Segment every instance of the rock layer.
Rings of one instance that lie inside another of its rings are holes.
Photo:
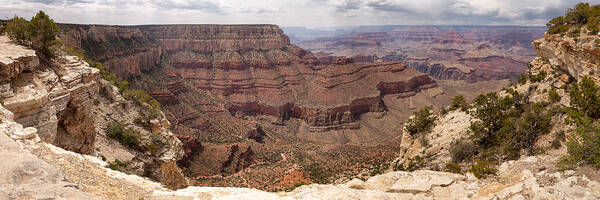
[[[161,57],[172,69],[166,72],[170,80],[182,79],[191,84],[197,89],[203,89],[224,97],[227,103],[226,108],[231,112],[241,111],[273,115],[283,118],[293,117],[303,119],[313,126],[327,126],[343,124],[355,121],[355,116],[371,111],[383,111],[384,107],[381,103],[382,95],[410,92],[417,92],[425,88],[435,87],[435,82],[424,75],[419,74],[400,63],[359,64],[350,62],[321,66],[312,54],[290,44],[289,39],[278,26],[270,25],[179,25],[120,27],[116,26],[86,26],[64,25],[63,38],[67,38],[65,44],[86,50],[90,56],[103,62],[108,70],[124,77],[141,75],[142,71],[153,70]],[[161,103],[174,104],[177,99],[163,89],[151,92]],[[388,35],[384,33],[359,35],[356,39],[374,39],[378,42],[385,41]],[[142,51],[125,49],[124,44],[136,46],[145,45],[151,48]],[[107,46],[120,53],[108,53]],[[117,41],[105,44],[105,40]]]
[[[98,69],[91,68],[85,63],[72,56],[65,56],[53,63],[58,69],[46,68],[39,66],[39,61],[35,53],[20,46],[11,45],[7,37],[3,36],[0,39],[2,49],[11,46],[12,50],[4,51],[0,54],[15,55],[12,64],[7,66],[22,66],[18,69],[10,70],[18,74],[3,77],[11,81],[0,83],[6,88],[2,100],[6,108],[14,113],[15,121],[25,126],[32,126],[38,129],[38,133],[44,141],[52,143],[72,151],[89,154],[93,152],[96,133],[93,124],[94,117],[89,112],[92,102],[98,95],[97,77],[99,73]]]

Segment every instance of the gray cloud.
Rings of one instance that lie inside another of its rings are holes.
[[[52,5],[70,5],[78,3],[92,3],[95,1],[93,0],[24,0],[24,2],[41,3],[41,4]]]
[[[563,14],[566,9],[574,6],[580,0],[307,0],[303,1],[293,0],[0,0],[7,3],[0,3],[0,18],[5,18],[17,15],[29,17],[39,10],[43,10],[60,22],[81,23],[128,24],[194,23],[269,23],[287,26],[334,26],[422,24],[467,24],[544,25],[549,19]],[[599,4],[600,0],[589,0],[584,2]]]
[[[334,4],[336,12],[346,12],[359,9],[362,3],[360,0],[342,0],[344,1],[336,2]]]
[[[219,13],[223,13],[222,6],[218,2],[209,0],[186,0],[182,1],[172,0],[153,0],[152,3],[161,9],[171,9],[190,10],[205,11]]]

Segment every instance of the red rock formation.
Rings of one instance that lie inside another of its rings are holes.
[[[456,44],[460,45],[465,44],[471,44],[472,42],[465,40],[462,35],[452,30],[449,30],[449,31],[441,35],[435,40],[434,39],[433,43],[446,45],[451,44]]]
[[[434,40],[439,37],[442,33],[440,30],[432,26],[412,26],[414,27],[410,27],[399,29],[397,29],[391,32],[390,34],[394,39],[402,41],[425,42],[430,42]]]
[[[68,38],[67,43],[95,51],[91,55],[104,62],[106,68],[122,77],[140,75],[142,71],[151,71],[163,56],[173,69],[168,73],[174,78],[179,77],[189,82],[196,88],[210,91],[225,98],[228,111],[245,111],[279,116],[283,115],[305,119],[309,124],[320,126],[352,122],[355,115],[371,111],[381,111],[380,98],[383,93],[399,93],[420,90],[421,86],[435,84],[433,80],[408,69],[400,63],[356,64],[352,62],[353,58],[340,58],[332,65],[326,67],[314,65],[319,62],[312,54],[290,44],[289,38],[276,26],[265,25],[238,26],[234,25],[166,25],[160,26],[117,27],[113,26],[67,26],[63,37]],[[177,104],[177,90],[186,90],[181,85],[177,87],[177,82],[171,81],[163,88],[149,92],[163,104]],[[392,40],[386,32],[369,32],[356,35],[350,40],[366,40],[378,43]],[[124,49],[124,44],[148,44],[151,48],[143,51]],[[177,121],[183,121],[196,118],[193,111]],[[374,57],[358,56],[355,59],[361,62],[374,60]],[[111,47],[118,52],[105,55],[104,47]],[[104,40],[115,40],[116,44],[103,44]],[[379,85],[388,91],[380,91]]]

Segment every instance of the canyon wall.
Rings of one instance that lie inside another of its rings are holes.
[[[518,75],[525,71],[527,62],[536,56],[533,47],[529,44],[534,40],[542,36],[545,29],[541,27],[482,26],[400,26],[396,28],[375,26],[363,29],[359,28],[348,30],[350,32],[324,38],[305,39],[301,41],[295,41],[298,46],[311,50],[321,60],[327,60],[331,57],[342,56],[351,57],[361,55],[373,55],[376,61],[400,61],[405,63],[409,66],[440,80],[464,80],[468,82],[477,82],[491,80],[510,79],[514,81]]]
[[[384,111],[380,102],[383,94],[417,92],[421,89],[435,87],[435,82],[427,77],[408,69],[401,63],[356,64],[352,61],[345,63],[337,63],[326,66],[320,65],[317,59],[310,53],[290,43],[289,39],[278,26],[270,25],[155,25],[135,27],[63,25],[62,38],[68,46],[84,49],[87,55],[104,63],[107,70],[125,78],[140,75],[155,68],[165,71],[169,80],[183,79],[197,89],[207,90],[226,99],[226,109],[232,112],[241,111],[304,119],[312,126],[328,126],[354,121],[354,116],[371,111]],[[386,33],[356,36],[359,39],[385,38]],[[161,102],[168,104],[175,100],[156,95]]]

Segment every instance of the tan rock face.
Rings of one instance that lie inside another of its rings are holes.
[[[11,44],[5,36],[0,36],[0,47],[8,51],[0,51],[1,57],[13,56],[15,61],[11,66],[21,68],[14,68],[10,74],[2,74],[2,80],[12,80],[3,84],[9,88],[0,99],[4,102],[5,107],[14,113],[14,120],[22,125],[35,127],[42,140],[56,144],[66,149],[82,153],[91,154],[93,150],[96,133],[93,121],[94,116],[89,113],[91,103],[98,93],[97,79],[99,71],[90,67],[84,62],[79,60],[75,57],[66,56],[56,60],[57,69],[44,68],[40,66],[38,59],[34,52],[21,46]]]
[[[99,199],[98,197],[84,192],[78,189],[77,184],[66,180],[65,177],[59,170],[30,153],[27,149],[37,148],[40,141],[35,128],[31,127],[25,128],[12,120],[12,113],[0,106],[0,138],[0,159],[8,162],[0,162],[0,169],[2,172],[0,176],[0,199],[49,199],[53,198],[68,199]]]
[[[0,46],[0,52],[2,52],[2,56],[0,59],[0,82],[5,82],[10,80],[18,76],[22,72],[26,70],[30,70],[36,68],[39,64],[39,60],[36,55],[34,50],[22,48],[22,46],[13,43],[9,41],[8,37],[0,37],[0,41],[3,45]],[[3,93],[0,93],[0,97],[3,97]],[[0,90],[0,92],[5,92],[3,91]]]
[[[575,39],[570,37],[561,37],[558,35],[546,34],[543,38],[532,42],[537,54],[543,61],[548,63],[552,67],[567,72],[569,75],[577,80],[581,80],[582,76],[590,76],[598,81],[600,76],[598,72],[598,68],[600,64],[600,56],[594,52],[600,52],[600,46],[594,42],[600,37],[596,35],[587,35],[581,36]],[[561,77],[564,81],[568,83],[568,79]]]

